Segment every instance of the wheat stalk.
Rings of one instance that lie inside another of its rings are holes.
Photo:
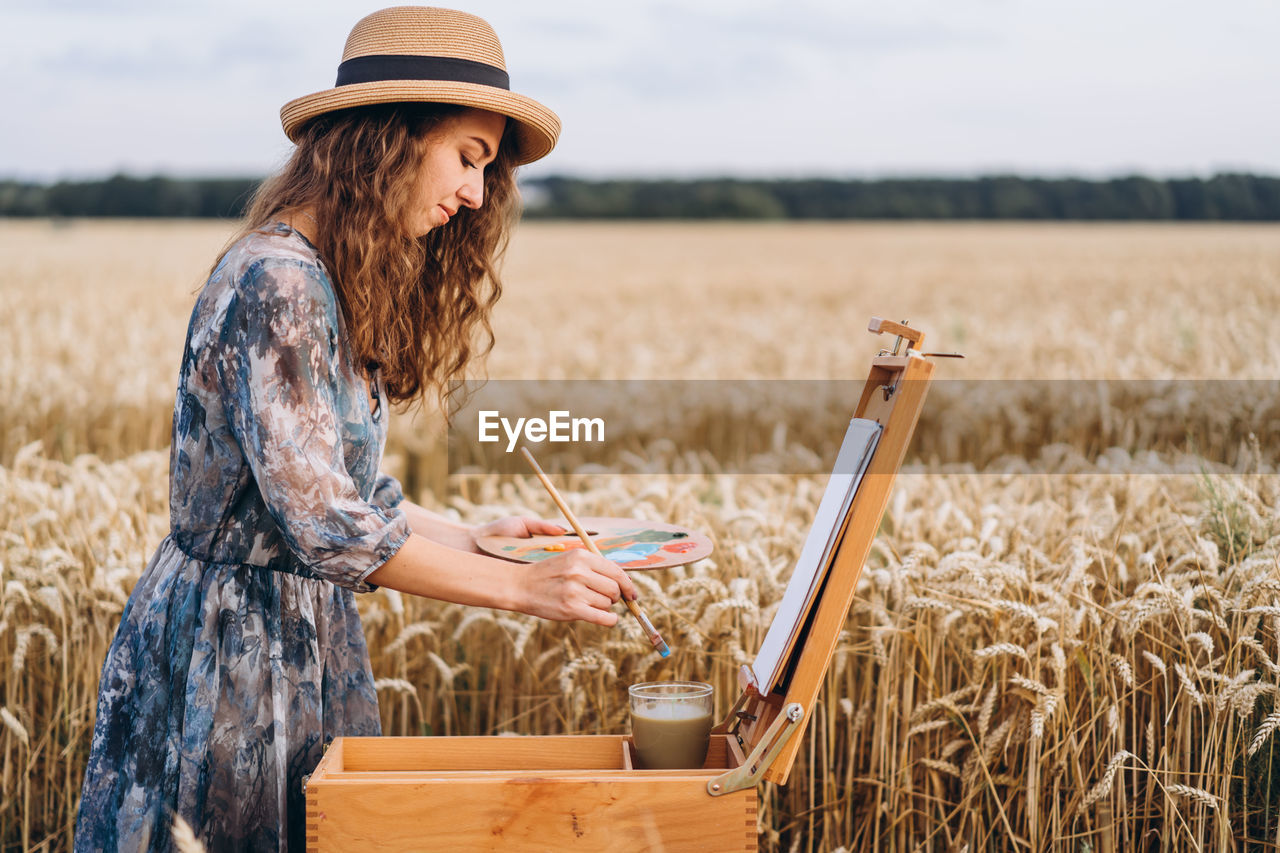
[[[1164,787],[1168,793],[1175,796],[1191,799],[1213,810],[1217,810],[1220,804],[1219,799],[1205,790],[1181,784],[1169,784]]]
[[[1280,725],[1280,709],[1268,715],[1263,721],[1256,731],[1248,749],[1248,756],[1251,757],[1260,750],[1270,736]]]
[[[1114,779],[1126,760],[1136,757],[1126,750],[1119,750],[1109,761],[1100,779],[1086,795],[1082,802],[1082,807],[1086,808],[1099,800],[1108,796],[1112,790]]]

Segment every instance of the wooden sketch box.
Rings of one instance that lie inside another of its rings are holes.
[[[763,779],[785,784],[853,597],[854,590],[921,409],[934,366],[915,349],[924,335],[906,326],[873,319],[870,330],[898,334],[898,345],[874,359],[833,475],[785,596],[753,667],[744,667],[739,679],[742,691],[728,716],[715,728],[704,767],[690,770],[637,770],[628,735],[336,738],[306,783],[308,851],[565,850],[749,851],[757,848],[757,785]]]

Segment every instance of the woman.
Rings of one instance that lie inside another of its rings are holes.
[[[302,783],[334,736],[380,735],[376,696],[354,594],[382,586],[447,601],[508,609],[553,619],[615,624],[611,605],[636,588],[614,564],[577,549],[525,568],[479,554],[476,536],[564,532],[534,519],[511,518],[471,530],[404,500],[396,481],[377,472],[386,437],[386,405],[446,397],[471,360],[492,342],[487,317],[501,290],[494,264],[505,243],[516,199],[512,169],[549,152],[558,134],[558,119],[538,103],[508,91],[500,46],[491,28],[478,18],[449,10],[400,8],[373,13],[351,31],[335,88],[292,101],[282,111],[285,131],[298,146],[282,172],[258,190],[244,231],[214,267],[193,311],[179,381],[171,449],[171,530],[135,587],[105,662],[77,829],[76,850],[169,849],[173,817],[183,818],[212,850],[303,850],[305,814]]]

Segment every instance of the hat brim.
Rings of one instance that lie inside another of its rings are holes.
[[[554,112],[531,98],[503,89],[479,84],[449,81],[389,80],[346,85],[300,97],[285,104],[280,111],[284,131],[291,141],[297,141],[297,132],[307,120],[331,111],[376,104],[403,102],[447,103],[488,110],[516,120],[517,164],[526,164],[544,157],[555,145],[560,129],[560,121]]]

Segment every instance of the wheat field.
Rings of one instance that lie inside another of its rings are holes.
[[[869,315],[910,320],[929,334],[926,349],[961,350],[968,358],[938,363],[939,378],[986,380],[980,405],[960,406],[937,387],[897,484],[789,785],[762,788],[761,850],[1280,850],[1280,478],[1277,474],[1280,356],[1280,227],[1269,225],[873,224],[529,224],[519,228],[509,253],[487,374],[494,379],[861,379],[880,342],[864,331]],[[233,226],[229,223],[0,221],[0,748],[0,843],[7,851],[68,849],[102,659],[132,584],[167,528],[167,436],[183,336],[194,293]],[[656,518],[709,532],[718,550],[696,565],[636,577],[648,610],[675,652],[666,662],[650,654],[628,619],[611,631],[416,600],[383,589],[360,599],[387,734],[600,733],[626,731],[625,686],[640,680],[690,678],[714,683],[721,714],[736,696],[736,669],[755,655],[822,494],[823,475],[725,475],[695,451],[721,436],[693,417],[683,432],[649,436],[626,470],[560,477],[576,513]],[[396,417],[386,463],[425,505],[476,523],[516,512],[555,517],[555,508],[534,480],[508,476],[443,477],[439,419]],[[1196,389],[1187,405],[1162,410],[1149,390],[1168,380]],[[796,453],[808,424],[793,422],[772,438],[775,453]],[[1071,393],[1108,379],[1102,408],[1077,405]]]

